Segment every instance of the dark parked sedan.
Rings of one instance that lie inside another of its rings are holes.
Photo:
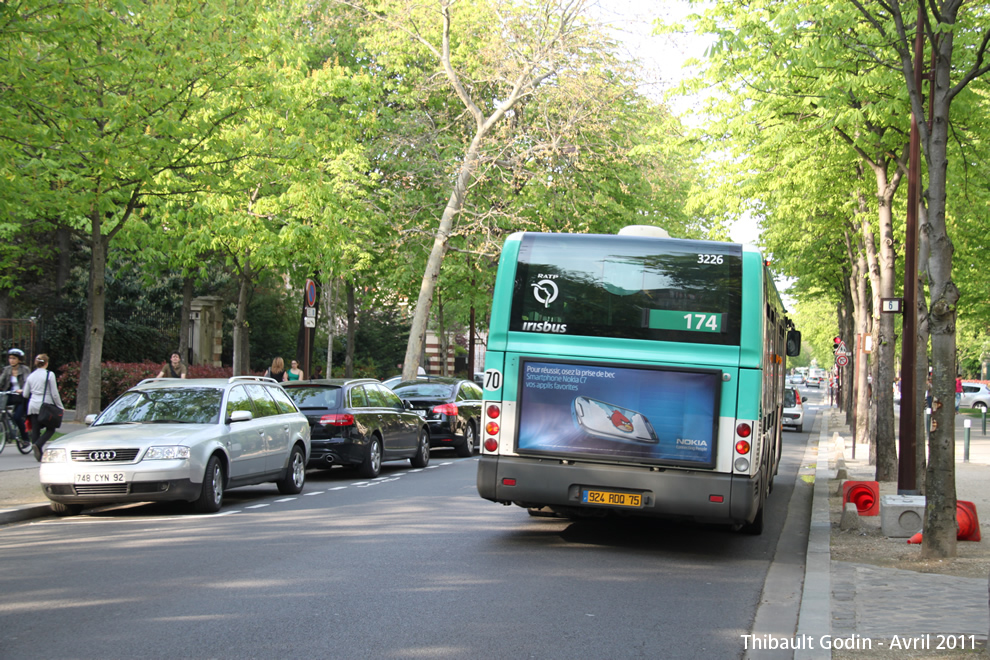
[[[430,377],[426,380],[404,381],[392,386],[392,390],[415,410],[420,413],[429,425],[431,442],[434,447],[454,447],[459,456],[471,456],[476,449],[482,406],[483,391],[473,381],[455,378]]]
[[[311,428],[311,453],[308,467],[329,468],[335,465],[357,465],[363,477],[378,476],[383,461],[409,459],[413,467],[425,467],[429,462],[430,432],[423,418],[407,408],[397,395],[374,379],[327,379],[321,380],[287,382],[283,384],[285,390],[308,420]]]

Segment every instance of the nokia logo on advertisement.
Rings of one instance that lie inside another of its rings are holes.
[[[567,329],[567,325],[565,324],[545,322],[524,322],[522,325],[522,331],[529,331],[555,333],[566,333]]]
[[[708,442],[704,440],[684,439],[678,438],[676,442],[677,446],[682,446],[703,447],[707,448]]]

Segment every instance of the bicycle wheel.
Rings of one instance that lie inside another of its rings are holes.
[[[3,412],[0,421],[0,452],[1,454],[6,445],[8,440],[8,436],[10,436],[10,426],[6,412]]]
[[[16,423],[15,426],[15,437],[17,437],[17,447],[21,454],[29,454],[32,452],[33,444],[29,437],[26,439],[21,439],[19,432],[16,428]]]

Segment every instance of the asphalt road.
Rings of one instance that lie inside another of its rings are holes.
[[[297,497],[280,496],[273,484],[232,490],[221,513],[198,517],[175,505],[129,505],[68,519],[49,518],[0,528],[0,655],[4,658],[308,658],[735,658],[743,656],[742,636],[751,632],[805,448],[807,434],[785,433],[785,452],[762,537],[746,536],[721,528],[653,521],[582,522],[530,517],[523,509],[497,505],[479,498],[475,489],[476,459],[460,459],[436,450],[427,470],[411,470],[406,462],[385,464],[381,478],[367,482],[342,471],[310,472],[306,489]],[[775,586],[800,591],[800,583]]]

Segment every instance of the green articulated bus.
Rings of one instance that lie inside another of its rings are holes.
[[[498,269],[485,367],[485,413],[477,487],[483,499],[528,508],[533,515],[598,516],[611,513],[677,518],[729,524],[754,535],[762,532],[764,506],[780,461],[782,409],[786,358],[800,353],[800,335],[790,323],[761,254],[752,247],[731,243],[674,239],[655,227],[629,227],[614,235],[516,233],[506,240]]]

